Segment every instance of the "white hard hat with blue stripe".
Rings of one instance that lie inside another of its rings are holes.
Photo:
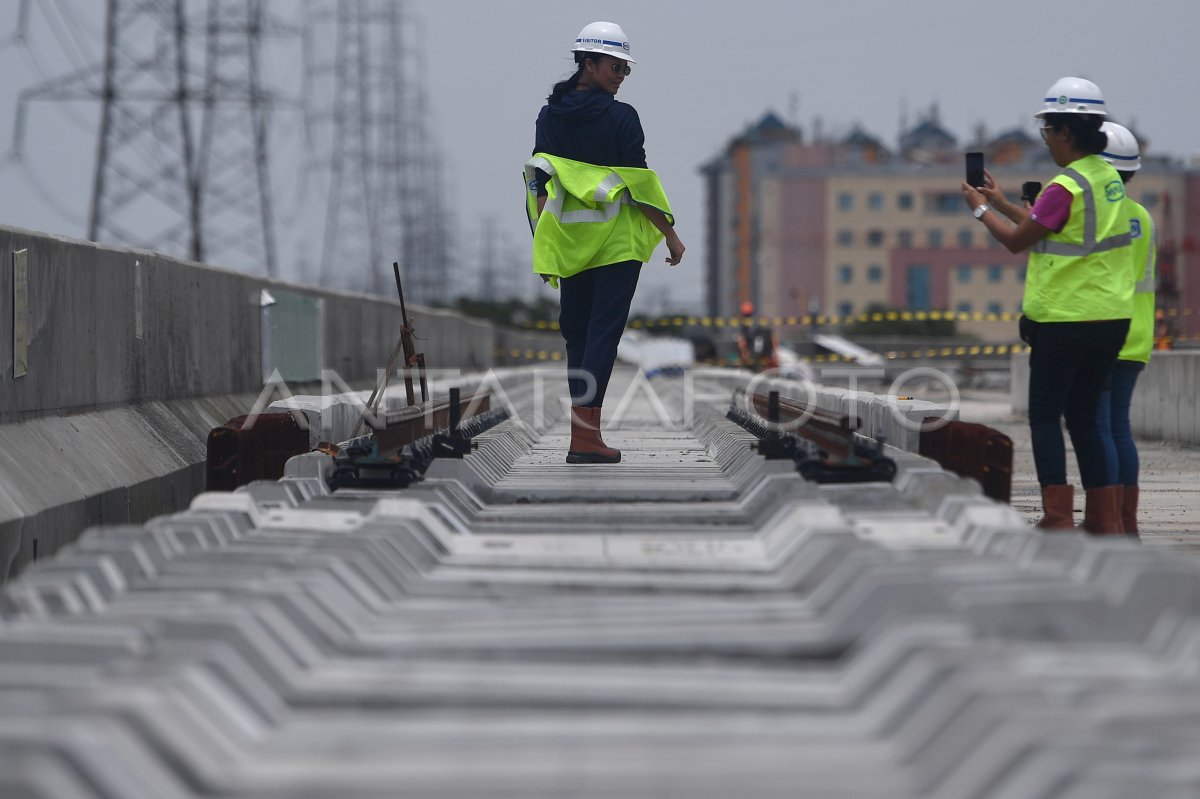
[[[591,52],[609,55],[626,61],[631,64],[636,62],[631,56],[631,50],[628,38],[618,24],[609,22],[599,21],[588,24],[582,29],[577,37],[571,50],[573,52]]]
[[[1076,77],[1064,77],[1056,81],[1045,93],[1042,108],[1035,114],[1035,118],[1041,118],[1047,114],[1072,113],[1089,114],[1107,116],[1105,101],[1099,87],[1090,80]]]
[[[1132,172],[1140,169],[1140,146],[1134,134],[1124,126],[1106,120],[1101,126],[1101,131],[1106,134],[1108,143],[1104,150],[1100,155],[1118,171]]]

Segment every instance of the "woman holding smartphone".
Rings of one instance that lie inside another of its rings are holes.
[[[1083,78],[1067,77],[1056,81],[1044,95],[1043,106],[1034,116],[1042,121],[1041,135],[1055,163],[1062,168],[1028,210],[1011,202],[989,172],[982,187],[962,184],[965,201],[992,235],[1012,253],[1030,250],[1020,335],[1030,346],[1029,422],[1044,515],[1038,526],[1049,529],[1073,528],[1073,489],[1066,481],[1066,456],[1060,421],[1065,417],[1086,495],[1083,529],[1096,534],[1122,534],[1118,486],[1114,485],[1096,419],[1098,404],[1130,325],[1134,288],[1129,269],[1130,228],[1128,215],[1123,212],[1124,189],[1120,176],[1100,155],[1108,141],[1100,127],[1108,113],[1099,86]]]

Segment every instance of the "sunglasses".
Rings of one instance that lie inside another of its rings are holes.
[[[1047,131],[1055,130],[1056,128],[1053,126],[1042,126],[1039,130],[1043,141],[1046,141],[1047,137]]]
[[[611,63],[610,66],[614,74],[628,76],[631,74],[631,67],[625,63]]]

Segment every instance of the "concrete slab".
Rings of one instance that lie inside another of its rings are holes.
[[[1138,437],[1137,442],[1141,467],[1139,522],[1143,542],[1150,545],[1162,545],[1178,551],[1200,554],[1200,446],[1166,442]],[[964,391],[960,412],[964,421],[983,423],[996,428],[1010,437],[1014,445],[1014,470],[1012,506],[1031,524],[1040,518],[1040,492],[1034,467],[1027,418],[1012,413],[1007,392]],[[1076,500],[1077,523],[1082,520],[1083,501],[1077,467],[1068,439],[1068,479],[1077,487]]]

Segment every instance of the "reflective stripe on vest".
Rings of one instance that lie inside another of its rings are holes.
[[[1156,291],[1156,253],[1157,249],[1156,234],[1150,214],[1140,204],[1132,203],[1141,212],[1139,220],[1143,242],[1135,243],[1133,249],[1135,257],[1142,262],[1142,269],[1138,281],[1135,286],[1135,293],[1152,293]],[[1145,230],[1148,226],[1150,230],[1150,235],[1145,237]]]
[[[564,224],[589,223],[602,223],[607,222],[619,214],[621,204],[632,204],[633,200],[627,193],[623,193],[616,202],[609,203],[605,200],[613,190],[622,183],[621,175],[611,172],[598,183],[593,193],[593,199],[597,202],[606,204],[600,209],[580,209],[563,213],[563,207],[567,193],[563,191],[555,192],[554,196],[549,198],[544,210],[553,214]],[[525,169],[527,186],[536,180],[536,170],[540,169],[552,177],[558,173],[549,160],[543,157],[533,157],[526,165]]]
[[[1130,250],[1132,276],[1136,281],[1132,315],[1129,332],[1118,356],[1119,360],[1145,363],[1149,361],[1154,341],[1156,273],[1156,234],[1151,216],[1144,207],[1127,197],[1125,203],[1126,214],[1130,219],[1132,242]]]
[[[1129,215],[1123,183],[1113,167],[1094,154],[1075,160],[1051,182],[1071,194],[1070,216],[1060,232],[1053,232],[1032,248],[1029,256],[1023,311],[1030,319],[1040,322],[1064,322],[1127,319],[1132,317],[1135,279],[1131,261]]]
[[[595,165],[537,152],[525,165],[526,208],[534,235],[533,271],[548,278],[553,287],[557,287],[559,278],[568,278],[587,269],[633,260],[647,262],[664,236],[638,206],[652,207],[661,210],[669,224],[675,224],[670,206],[657,175],[651,170],[643,168]],[[537,210],[537,170],[548,173],[547,196],[541,215]]]
[[[1082,257],[1098,252],[1103,252],[1129,245],[1132,239],[1128,232],[1107,238],[1100,242],[1096,241],[1097,227],[1097,215],[1093,187],[1085,177],[1075,169],[1067,168],[1060,175],[1069,178],[1080,187],[1082,194],[1084,218],[1083,244],[1076,244],[1044,239],[1035,244],[1035,251],[1041,253],[1074,257]]]

